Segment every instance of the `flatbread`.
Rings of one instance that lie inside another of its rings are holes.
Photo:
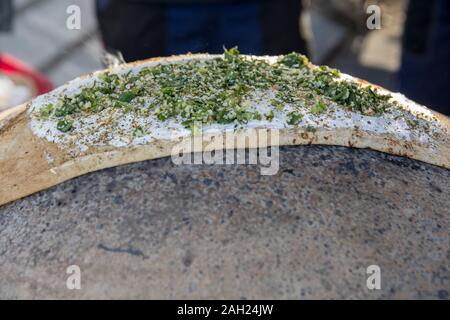
[[[294,125],[285,124],[286,112],[280,111],[273,121],[264,120],[251,121],[246,124],[216,124],[202,129],[203,135],[184,129],[175,121],[162,121],[155,127],[155,122],[142,122],[148,134],[133,135],[125,122],[114,124],[124,129],[103,134],[107,139],[97,139],[104,126],[96,115],[90,121],[86,132],[77,127],[71,132],[56,131],[56,119],[40,119],[34,115],[40,108],[64,95],[70,95],[91,84],[105,74],[122,74],[161,64],[184,63],[189,60],[216,59],[220,56],[202,54],[157,58],[122,65],[116,68],[97,72],[74,80],[59,88],[30,102],[0,114],[0,205],[16,200],[86,173],[125,164],[169,156],[180,143],[187,145],[192,137],[201,141],[193,145],[190,151],[216,150],[234,147],[214,142],[218,134],[240,138],[254,135],[256,130],[267,130],[277,133],[279,139],[271,141],[267,145],[298,145],[313,144],[332,145],[371,149],[399,156],[403,156],[450,169],[450,123],[447,118],[413,102],[402,96],[347,75],[340,76],[345,80],[357,83],[360,87],[369,86],[384,94],[390,94],[396,105],[391,112],[378,115],[364,115],[326,101],[329,112],[322,114],[309,114],[307,110],[302,110],[303,119]],[[250,139],[244,147],[255,148],[262,145]],[[248,57],[248,59],[260,59],[273,62],[278,57]],[[260,98],[254,105],[262,103]],[[413,128],[408,124],[415,122]]]

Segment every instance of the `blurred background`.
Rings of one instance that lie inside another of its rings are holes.
[[[305,53],[315,64],[325,64],[339,69],[344,72],[406,95],[415,100],[448,115],[449,111],[450,38],[449,5],[447,0],[373,0],[138,0],[0,0],[0,109],[16,105],[34,95],[45,92],[76,77],[102,68],[115,60],[113,56],[123,56],[126,61],[189,52],[220,52],[223,46],[230,47],[237,45],[241,52],[253,54],[282,54],[294,51]],[[371,4],[380,7],[380,25],[374,29],[368,27],[368,19],[373,19],[373,11],[366,11]]]

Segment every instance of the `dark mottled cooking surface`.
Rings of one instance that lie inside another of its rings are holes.
[[[274,176],[261,176],[259,166],[230,165],[214,166],[176,166],[167,158],[113,168],[83,176],[0,208],[0,298],[9,298],[272,298],[433,298],[448,299],[450,288],[450,171],[412,160],[386,155],[378,152],[338,147],[300,146],[280,148],[280,172]],[[71,291],[66,288],[66,267],[79,264],[82,274],[82,290]],[[366,287],[366,267],[373,264],[381,266],[381,291],[369,291]]]

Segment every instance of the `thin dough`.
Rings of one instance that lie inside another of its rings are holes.
[[[166,140],[153,140],[147,144],[131,145],[126,147],[104,146],[90,146],[86,152],[75,154],[70,149],[38,136],[32,129],[29,108],[33,105],[33,101],[28,104],[19,106],[0,114],[0,206],[7,203],[53,186],[62,182],[87,173],[124,164],[170,156],[172,148],[183,139],[187,139],[191,137],[183,137]],[[279,132],[279,145],[296,145],[315,144],[345,146],[359,148],[367,148],[395,155],[407,157],[450,169],[450,143],[449,134],[450,124],[448,119],[404,98],[404,106],[432,115],[432,119],[427,120],[431,125],[439,127],[444,134],[431,136],[428,142],[418,139],[403,139],[394,133],[369,130],[363,126],[333,127],[319,127],[313,132],[302,127],[271,128]],[[115,72],[161,62],[174,62],[204,57],[208,55],[188,55],[165,58],[156,58],[124,65],[109,72]],[[81,82],[96,76],[99,72],[73,80],[61,88],[76,86]],[[233,132],[236,137],[246,136],[249,129],[244,127]],[[203,151],[205,144],[196,144],[195,152]],[[201,138],[209,143],[211,138],[208,134]],[[354,79],[363,85],[371,85],[366,82]],[[223,148],[209,144],[208,148]],[[45,95],[37,99],[46,99]],[[388,91],[377,87],[384,92]],[[248,147],[257,147],[255,144]]]

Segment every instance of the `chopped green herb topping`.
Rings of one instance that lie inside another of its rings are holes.
[[[309,125],[308,127],[307,125],[306,131],[308,132],[315,133],[317,130],[317,128],[313,126]]]
[[[40,109],[40,116],[46,119],[53,113],[53,104],[49,104]]]
[[[307,66],[309,62],[309,61],[305,56],[297,54],[298,53],[293,52],[285,56],[281,59],[281,63],[288,67],[300,67]]]
[[[72,124],[70,121],[64,120],[59,120],[57,124],[57,129],[61,131],[62,132],[67,132],[73,129]]]
[[[265,116],[268,121],[272,121],[275,116],[275,114],[273,110],[270,110]]]
[[[287,115],[288,116],[287,123],[290,125],[298,125],[298,124],[302,119],[303,117],[304,116],[296,112],[292,112]]]
[[[326,106],[324,102],[320,100],[311,108],[311,111],[312,113],[317,115],[325,112],[326,110]]]
[[[134,131],[134,136],[136,137],[140,137],[144,136],[144,131],[141,127],[137,127]]]
[[[100,112],[109,108],[119,108],[126,112],[134,112],[148,116],[152,112],[161,121],[172,119],[179,120],[187,128],[195,128],[195,123],[206,124],[218,123],[223,124],[233,123],[244,124],[252,120],[260,120],[264,118],[270,121],[274,118],[276,112],[283,112],[288,104],[302,108],[308,107],[313,114],[325,113],[327,103],[332,101],[345,108],[366,115],[379,115],[388,110],[390,96],[380,94],[372,87],[363,87],[355,82],[341,80],[339,71],[324,66],[314,67],[303,55],[292,53],[280,57],[276,63],[242,56],[236,47],[225,51],[223,57],[203,60],[193,59],[180,63],[164,63],[149,67],[144,67],[138,72],[122,74],[104,73],[92,84],[81,89],[80,93],[69,96],[62,96],[55,105],[47,105],[40,110],[40,116],[44,118],[65,118],[70,115],[74,119],[81,116]],[[274,109],[262,115],[247,102],[258,92],[271,92],[270,105]],[[59,130],[66,132],[72,130],[72,123],[62,119],[57,125]],[[288,124],[298,124],[303,116],[298,113],[289,113]]]

